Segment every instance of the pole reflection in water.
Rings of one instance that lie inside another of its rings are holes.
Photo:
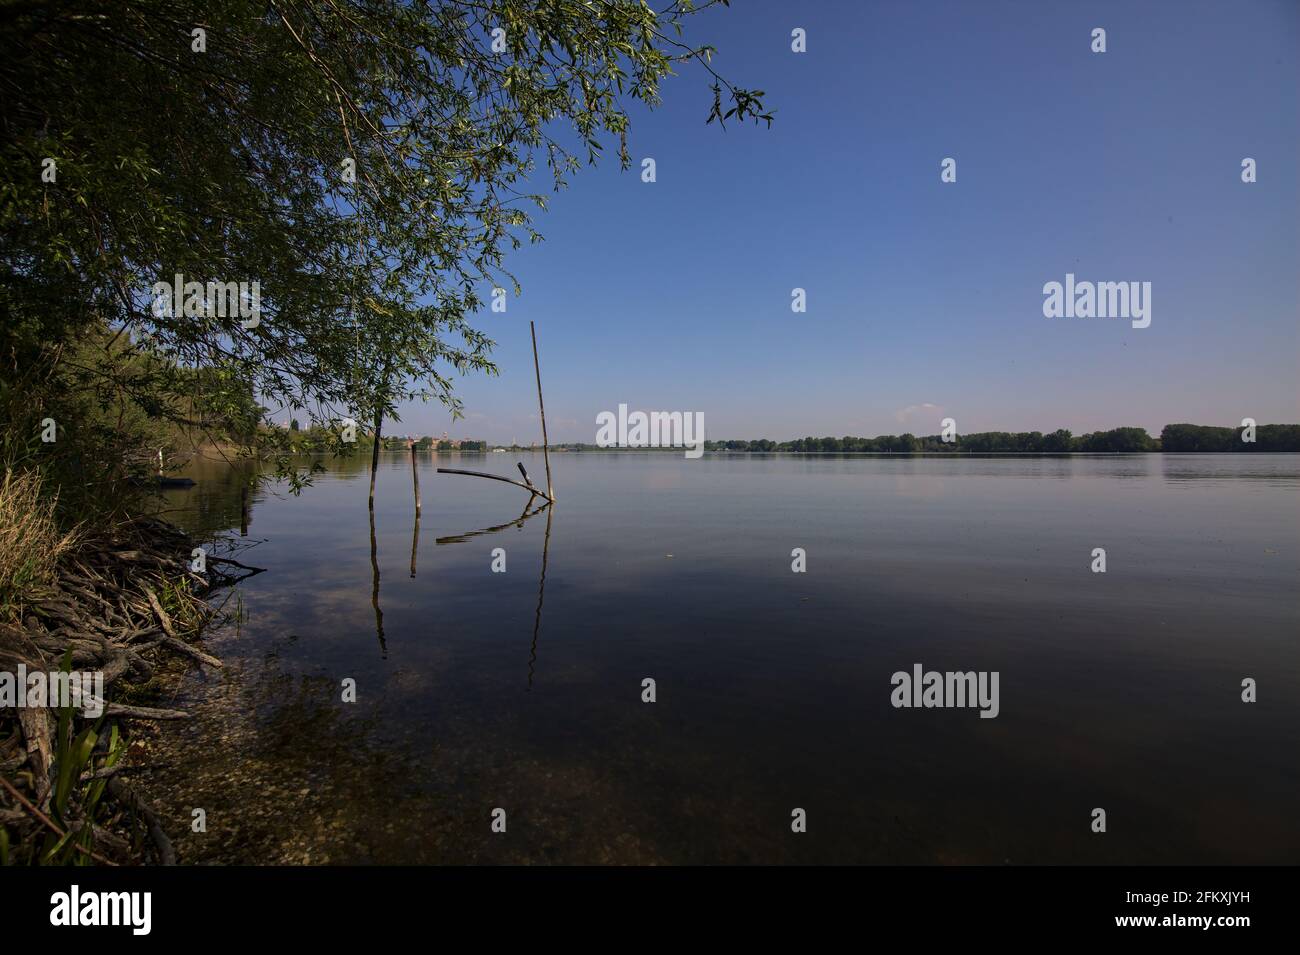
[[[466,532],[456,535],[448,535],[434,539],[436,545],[441,545],[465,542],[475,537],[499,532],[512,527],[522,527],[523,523],[548,508],[548,504],[544,503],[530,513],[529,508],[536,495],[533,496],[525,506],[524,511],[519,518],[499,525]]]
[[[413,534],[410,564],[410,577],[415,579],[416,575],[417,556],[420,521],[420,513],[417,507],[413,528]]]
[[[466,542],[475,537],[499,532],[508,528],[515,527],[521,528],[526,521],[545,510],[547,516],[539,581],[538,596],[529,661],[528,676],[528,687],[531,691],[534,677],[544,594],[545,578],[548,558],[552,516],[551,502],[546,502],[531,511],[529,509],[537,495],[532,495],[525,505],[523,513],[515,520],[498,525],[468,532],[436,538],[435,545],[442,545]]]
[[[548,505],[547,512],[547,517],[539,582],[538,599],[535,617],[533,636],[530,652],[528,680],[528,690],[532,689],[537,653],[537,648],[543,604],[546,571],[549,548],[549,542],[552,512]]]
[[[375,514],[372,507],[369,513],[372,574],[372,605],[375,612],[377,637],[379,642],[382,658],[386,660],[387,654],[383,626],[383,617],[379,602],[380,574],[377,561],[377,549],[375,519]]]

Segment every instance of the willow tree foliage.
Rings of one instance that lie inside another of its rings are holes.
[[[685,63],[701,71],[713,89],[712,110],[700,119],[769,121],[760,92],[734,87],[712,71],[711,47],[685,42],[687,20],[705,6],[680,0],[657,11],[640,0],[269,0],[21,0],[0,4],[0,317],[0,360],[7,383],[32,382],[97,330],[106,330],[100,361],[78,363],[174,415],[171,394],[194,396],[199,368],[210,418],[246,408],[249,389],[267,406],[315,423],[349,416],[365,422],[415,394],[460,408],[451,386],[457,372],[493,372],[490,340],[470,323],[488,288],[517,286],[506,267],[507,253],[539,237],[531,219],[572,174],[610,150],[628,166],[629,108],[658,103],[661,83]],[[237,310],[168,308],[155,299],[154,285],[177,277],[196,283],[258,283],[260,319],[243,320]],[[124,375],[118,355],[147,351],[152,360]]]

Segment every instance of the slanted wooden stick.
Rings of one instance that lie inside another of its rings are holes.
[[[517,462],[517,467],[521,474],[525,483],[529,488],[533,488],[534,486],[526,470],[521,462]]]
[[[514,485],[530,492],[530,494],[535,494],[539,493],[537,488],[519,481],[499,475],[482,472],[458,469],[438,468],[437,473],[457,474],[471,476],[477,476],[500,481]]]
[[[547,498],[554,503],[554,497],[549,460],[548,442],[540,377],[540,372],[534,322],[530,321],[530,330],[534,355],[535,371],[539,401],[539,407],[543,436],[543,449],[547,482]]]

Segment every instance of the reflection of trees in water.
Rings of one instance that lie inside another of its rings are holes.
[[[241,528],[241,490],[248,488],[249,519],[250,523],[258,503],[271,493],[287,493],[284,485],[257,483],[262,468],[258,462],[229,455],[224,459],[217,452],[209,452],[203,457],[195,457],[182,472],[197,483],[190,489],[169,489],[159,494],[160,516],[177,524],[201,540]],[[344,478],[362,475],[369,467],[368,455],[355,453],[347,456],[318,455],[297,457],[294,462],[305,471],[316,462],[327,467],[330,475]]]
[[[255,480],[258,468],[255,462],[232,459],[232,464],[221,460],[195,459],[185,470],[185,474],[197,483],[189,489],[168,489],[159,494],[159,515],[181,527],[199,539],[209,539],[241,527],[241,492]],[[250,520],[252,507],[264,494],[254,486],[249,492]]]
[[[165,491],[160,496],[160,509],[163,516],[179,524],[200,540],[218,537],[250,523],[257,504],[273,489],[257,485],[258,464],[248,461],[196,458],[187,469],[187,475],[197,482],[192,488]],[[435,543],[441,545],[461,542],[514,527],[521,528],[526,521],[547,509],[548,513],[533,639],[533,655],[530,661],[530,684],[540,623],[544,581],[551,522],[548,501],[534,507],[535,497],[530,497],[519,517],[502,524],[438,538]],[[372,509],[369,515],[372,608],[374,612],[376,634],[382,657],[388,658],[380,595],[381,583],[375,515]],[[328,461],[331,475],[343,477],[364,475],[370,466],[364,455],[357,454],[346,457],[320,457],[321,462]],[[410,559],[410,576],[414,578],[417,572],[420,518],[418,512],[414,518]],[[244,491],[248,497],[245,512]]]
[[[201,540],[241,528],[241,490],[249,487],[249,519],[255,517],[256,505],[269,494],[286,492],[283,485],[258,485],[257,478],[262,469],[256,461],[241,459],[229,454],[224,459],[216,451],[209,451],[202,457],[195,457],[181,473],[197,482],[194,487],[186,489],[168,489],[158,494],[157,503],[160,516],[177,524]],[[368,453],[357,452],[346,456],[318,455],[297,457],[294,462],[305,471],[314,463],[324,465],[332,477],[344,479],[366,475],[370,465]],[[456,453],[430,456],[432,463],[482,460],[487,456],[482,453]],[[404,460],[402,452],[381,452],[380,461]]]

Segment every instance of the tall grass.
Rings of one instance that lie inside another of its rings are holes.
[[[78,532],[62,530],[56,518],[57,494],[44,493],[41,476],[35,471],[6,470],[0,488],[0,610],[9,610],[31,588],[50,581],[60,557],[76,543]]]

